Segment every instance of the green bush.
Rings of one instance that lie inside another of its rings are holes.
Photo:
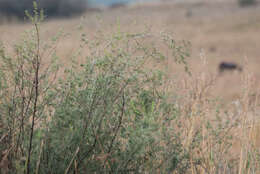
[[[0,82],[0,125],[3,125],[0,136],[2,139],[0,150],[2,157],[2,161],[10,161],[5,166],[1,166],[2,170],[6,166],[10,168],[9,173],[21,173],[25,171],[29,173],[35,161],[34,155],[37,148],[42,139],[41,129],[46,128],[44,124],[47,118],[47,110],[53,97],[49,94],[54,86],[51,81],[54,79],[58,68],[56,61],[55,50],[54,51],[55,41],[53,41],[52,45],[40,44],[39,34],[40,32],[39,25],[43,18],[43,13],[40,14],[35,3],[34,17],[27,14],[34,26],[34,29],[25,32],[22,41],[14,46],[14,54],[10,54],[6,52],[3,44],[1,44],[0,51],[0,75],[1,73]],[[43,66],[43,58],[42,54],[48,54],[50,57],[50,63]]]
[[[42,20],[43,14],[39,13],[35,4],[34,16],[28,15],[34,26],[33,30],[26,32],[22,42],[15,46],[15,55],[8,54],[2,44],[0,51],[1,64],[0,69],[0,122],[1,130],[0,134],[1,140],[0,154],[2,154],[1,164],[7,162],[9,167],[1,166],[1,172],[18,173],[112,173],[155,173],[159,170],[163,173],[174,171],[180,173],[185,173],[189,168],[189,156],[182,146],[179,135],[171,127],[167,126],[168,122],[178,118],[178,109],[174,103],[170,102],[169,93],[162,90],[168,81],[165,73],[156,68],[149,68],[148,63],[159,64],[163,62],[168,62],[168,58],[158,51],[156,47],[146,44],[145,41],[154,37],[147,32],[141,33],[126,33],[118,31],[109,36],[105,36],[92,41],[87,40],[86,34],[82,34],[81,49],[89,49],[91,53],[82,64],[78,64],[76,54],[71,67],[66,69],[64,77],[56,78],[56,73],[59,67],[55,51],[55,47],[62,33],[52,38],[51,44],[41,43],[39,25]],[[184,64],[187,71],[186,59],[189,55],[187,52],[188,46],[186,42],[178,43],[165,34],[160,36],[160,43],[167,47],[176,62]],[[44,61],[51,59],[48,64]]]

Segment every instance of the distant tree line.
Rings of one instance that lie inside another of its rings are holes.
[[[25,15],[25,10],[31,11],[33,8],[33,1],[36,1],[39,7],[40,8],[44,9],[44,13],[48,16],[70,16],[74,15],[79,14],[85,11],[87,7],[87,0],[0,0],[0,13],[1,15],[12,16],[16,16],[19,18],[23,19]]]

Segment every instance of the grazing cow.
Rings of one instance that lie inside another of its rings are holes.
[[[218,69],[219,67],[219,72],[221,73],[227,71],[234,71],[236,70],[241,72],[242,71],[242,67],[239,65],[235,63],[231,62],[222,62],[220,63]]]

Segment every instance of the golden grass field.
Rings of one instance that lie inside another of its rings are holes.
[[[92,36],[99,30],[109,33],[115,30],[117,23],[120,23],[121,30],[131,32],[144,31],[146,27],[150,28],[152,32],[159,32],[164,31],[173,34],[177,40],[186,40],[191,42],[192,46],[192,55],[189,63],[193,72],[198,72],[202,67],[201,54],[203,54],[207,61],[207,66],[206,73],[218,74],[218,64],[222,61],[232,61],[242,65],[244,69],[246,68],[255,75],[256,89],[260,84],[260,72],[259,68],[260,60],[260,52],[259,48],[260,42],[260,38],[259,34],[260,28],[260,5],[247,8],[240,8],[235,1],[207,1],[191,3],[173,3],[166,1],[165,3],[143,4],[115,9],[111,10],[107,9],[99,12],[89,12],[80,17],[69,19],[54,19],[48,20],[42,25],[41,32],[43,40],[53,35],[61,29],[71,34],[60,42],[59,46],[58,53],[66,64],[66,57],[69,57],[72,51],[78,48],[77,44],[80,37],[79,26],[81,25],[88,37]],[[213,94],[224,99],[229,101],[235,99],[240,91],[242,83],[240,74],[236,73],[227,73],[217,78]],[[4,42],[7,47],[12,46],[14,42],[20,39],[22,32],[31,27],[30,24],[17,23],[13,21],[11,22],[3,22],[0,26],[0,40]],[[180,71],[177,67],[172,67],[172,72]]]
[[[69,19],[51,19],[44,22],[41,27],[41,34],[42,40],[48,39],[62,28],[68,34],[58,45],[58,55],[62,58],[62,62],[66,65],[68,58],[72,56],[72,53],[78,49],[82,31],[90,38],[93,38],[96,33],[101,30],[108,34],[116,30],[119,23],[121,31],[132,32],[137,32],[144,31],[148,28],[154,33],[158,33],[162,31],[173,34],[175,40],[186,40],[191,42],[191,57],[188,62],[193,75],[192,80],[187,82],[188,77],[183,73],[183,69],[173,64],[167,65],[173,75],[172,78],[178,78],[180,86],[185,94],[185,88],[199,91],[209,87],[207,94],[220,99],[225,108],[229,108],[233,111],[234,107],[242,107],[243,114],[248,117],[250,116],[259,117],[258,100],[257,101],[260,83],[260,4],[252,7],[240,8],[235,1],[208,1],[196,3],[173,3],[166,1],[165,3],[143,4],[126,7],[122,7],[111,10],[107,9],[98,12],[93,11],[85,13],[82,17],[78,17]],[[20,39],[23,31],[32,27],[29,23],[19,23],[13,22],[3,22],[0,26],[0,41],[4,42],[7,48],[11,47],[16,41]],[[240,158],[240,162],[245,161],[242,155],[245,144],[241,143],[244,137],[247,141],[253,141],[258,150],[260,147],[260,126],[259,121],[250,129],[238,127],[232,130],[236,135],[242,135],[240,141],[236,142],[233,149]],[[231,61],[237,63],[243,67],[243,72],[228,72],[221,75],[218,74],[218,66],[221,61]],[[198,120],[192,119],[189,123],[187,120],[187,135],[193,131],[193,127],[199,126],[204,117],[200,117]],[[249,107],[255,107],[250,112],[245,105],[235,102],[238,100],[247,102],[256,101]],[[209,115],[212,112],[210,106],[205,105],[205,115]],[[243,99],[243,92],[250,91],[248,96]],[[191,107],[191,112],[196,111],[196,105]],[[184,104],[193,102],[186,99]],[[204,148],[210,148],[206,144]],[[239,111],[235,109],[234,114]],[[83,30],[79,30],[80,26]]]

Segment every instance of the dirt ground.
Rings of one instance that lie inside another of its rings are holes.
[[[59,45],[59,50],[58,54],[62,57],[68,57],[77,47],[78,41],[80,37],[80,33],[78,29],[80,25],[87,34],[92,36],[99,28],[109,33],[119,21],[122,30],[127,31],[142,31],[148,26],[152,31],[156,32],[165,31],[173,34],[177,40],[185,39],[191,42],[192,46],[192,55],[189,63],[192,70],[196,73],[202,70],[207,74],[211,74],[217,76],[218,70],[218,66],[221,61],[231,61],[240,64],[243,68],[243,72],[248,71],[254,73],[255,89],[258,89],[260,84],[260,21],[260,3],[251,7],[240,8],[235,1],[213,0],[190,1],[189,3],[183,3],[179,1],[175,1],[165,0],[165,3],[157,3],[133,5],[128,7],[115,8],[112,10],[107,9],[88,12],[81,17],[70,19],[51,19],[43,23],[41,30],[43,40],[54,34],[61,28],[66,32],[71,33]],[[218,77],[214,86],[213,95],[218,96],[229,101],[235,99],[241,91],[241,87],[244,81],[241,77],[241,73],[226,73]],[[0,39],[7,47],[11,47],[20,37],[23,31],[31,27],[29,24],[18,23],[14,21],[10,22],[5,22],[0,23]],[[207,62],[207,66],[203,68],[201,57],[205,57]],[[176,73],[176,68],[172,67],[172,72]]]

